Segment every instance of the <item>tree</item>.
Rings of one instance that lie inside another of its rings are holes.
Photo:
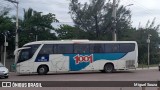
[[[10,9],[11,8],[1,7],[0,12],[0,55],[1,53],[0,57],[2,57],[3,54],[2,53],[4,45],[4,35],[6,35],[8,44],[7,48],[7,52],[9,53],[7,53],[9,57],[13,56],[13,52],[15,48],[14,45],[14,43],[15,39],[14,41],[15,33],[15,24],[16,23],[12,22],[12,18],[10,18],[8,14]]]
[[[135,38],[133,39],[138,42],[139,50],[139,63],[143,63],[147,64],[147,60],[148,52],[147,43],[146,41],[148,37],[148,33],[149,34],[153,35],[151,36],[150,51],[150,63],[152,64],[156,64],[158,63],[160,58],[158,54],[159,50],[160,38],[158,33],[159,27],[160,25],[155,25],[154,22],[155,24],[155,19],[153,19],[152,23],[151,21],[151,24],[149,20],[146,24],[146,27],[140,28],[137,29],[134,34]]]
[[[8,49],[11,50],[13,50],[14,42],[14,35],[15,37],[14,33],[15,27],[14,28],[14,23],[12,21],[12,17],[11,19],[8,15],[8,13],[10,9],[5,7],[0,11],[0,46],[4,45],[4,34],[8,35],[7,36],[7,40],[9,43]]]
[[[64,25],[60,25],[60,27],[59,28],[55,30],[57,34],[58,37],[56,38],[61,39],[85,39],[89,37],[90,38],[92,38],[92,34],[91,36],[90,33],[85,33],[87,32],[83,31],[78,28],[74,26]]]
[[[112,29],[113,25],[112,27],[112,2],[111,4],[110,0],[106,3],[105,0],[91,0],[89,4],[88,3],[82,4],[76,0],[70,0],[70,13],[72,18],[74,22],[76,27],[85,32],[90,34],[93,37],[88,37],[88,39],[96,39],[111,40],[111,34],[113,30]],[[119,6],[118,10],[117,11],[117,19],[116,17],[117,23],[117,27],[116,27],[118,31],[118,39],[119,38],[125,33],[122,33],[124,29],[125,30],[130,29],[131,25],[131,16],[130,12],[132,11],[126,9],[124,6]]]
[[[75,32],[77,31],[76,28],[68,25],[60,25],[60,27],[59,28],[55,30],[58,35],[58,39],[71,39],[76,38],[74,39],[78,38],[77,35],[78,33]]]
[[[22,31],[20,33],[20,44],[21,46],[26,43],[28,42],[35,41],[38,36],[38,40],[43,40],[56,39],[56,37],[54,33],[50,33],[50,31],[54,29],[51,24],[53,23],[51,22],[58,22],[58,21],[55,16],[56,15],[51,13],[44,15],[42,15],[42,12],[38,12],[33,10],[34,9],[29,8],[26,12],[26,10],[24,10],[24,18],[25,19],[21,20],[21,24],[20,25],[22,29]]]

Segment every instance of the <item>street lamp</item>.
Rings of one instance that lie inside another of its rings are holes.
[[[150,37],[153,35],[149,34],[148,35],[147,41],[148,45],[148,67],[149,69],[150,61]]]
[[[19,24],[18,24],[18,4],[20,3],[17,1],[16,0],[13,1],[13,0],[5,0],[10,2],[13,3],[15,6],[17,10],[16,13],[15,49],[17,49],[18,48],[18,41],[20,41],[18,40],[18,28],[19,28]],[[15,4],[14,4],[15,3]],[[15,5],[16,4],[16,5]]]

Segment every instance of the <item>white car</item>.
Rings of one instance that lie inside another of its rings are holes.
[[[9,76],[9,71],[1,62],[0,65],[0,78],[4,77],[2,78],[8,78]]]

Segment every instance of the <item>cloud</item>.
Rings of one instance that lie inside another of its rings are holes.
[[[160,16],[159,18],[160,12],[160,4],[159,6],[160,0],[121,0],[121,4],[125,5],[124,6],[129,4],[133,4],[132,6],[128,7],[125,8],[129,8],[132,12],[132,19],[133,23],[132,25],[136,27],[138,27],[139,23],[140,22],[141,22],[141,26],[145,26],[148,20],[152,21],[155,16],[156,18],[156,23],[155,23],[156,25],[160,24],[159,21],[160,23]]]
[[[71,23],[72,21],[70,14],[68,14],[69,10],[69,1],[71,0],[18,0],[19,2],[19,14],[22,18],[23,14],[23,9],[33,8],[35,10],[41,12],[45,13],[43,14],[51,13],[55,14],[57,19],[61,22],[64,22]],[[132,16],[133,26],[138,27],[138,23],[140,22],[145,22],[150,19],[151,21],[154,17],[158,18],[156,20],[156,24],[159,24],[160,20],[160,16],[159,18],[160,12],[160,4],[159,6],[160,0],[121,0],[121,2],[120,4],[125,6],[132,11]],[[13,9],[11,13],[14,15],[15,15],[15,9],[14,5],[9,3],[5,1],[4,1],[0,3],[2,3],[7,6],[11,7]],[[85,2],[89,2],[91,0],[78,0],[83,3]],[[127,6],[129,4],[135,4],[131,6]],[[146,24],[142,23],[142,26],[146,26],[144,25]]]
[[[22,10],[22,8],[29,9],[27,8],[32,8],[37,11],[43,12],[44,14],[51,13],[56,14],[56,17],[59,21],[64,22],[72,22],[72,21],[69,14],[68,15],[69,9],[69,2],[65,0],[58,0],[60,1],[56,0],[40,0],[42,1],[38,0],[20,0],[20,6]]]

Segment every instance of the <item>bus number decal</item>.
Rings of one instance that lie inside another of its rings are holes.
[[[88,62],[92,63],[93,61],[93,54],[89,55],[87,55],[83,56],[78,54],[79,55],[77,55],[74,57],[73,57],[75,61],[76,65],[77,64],[84,62]]]

